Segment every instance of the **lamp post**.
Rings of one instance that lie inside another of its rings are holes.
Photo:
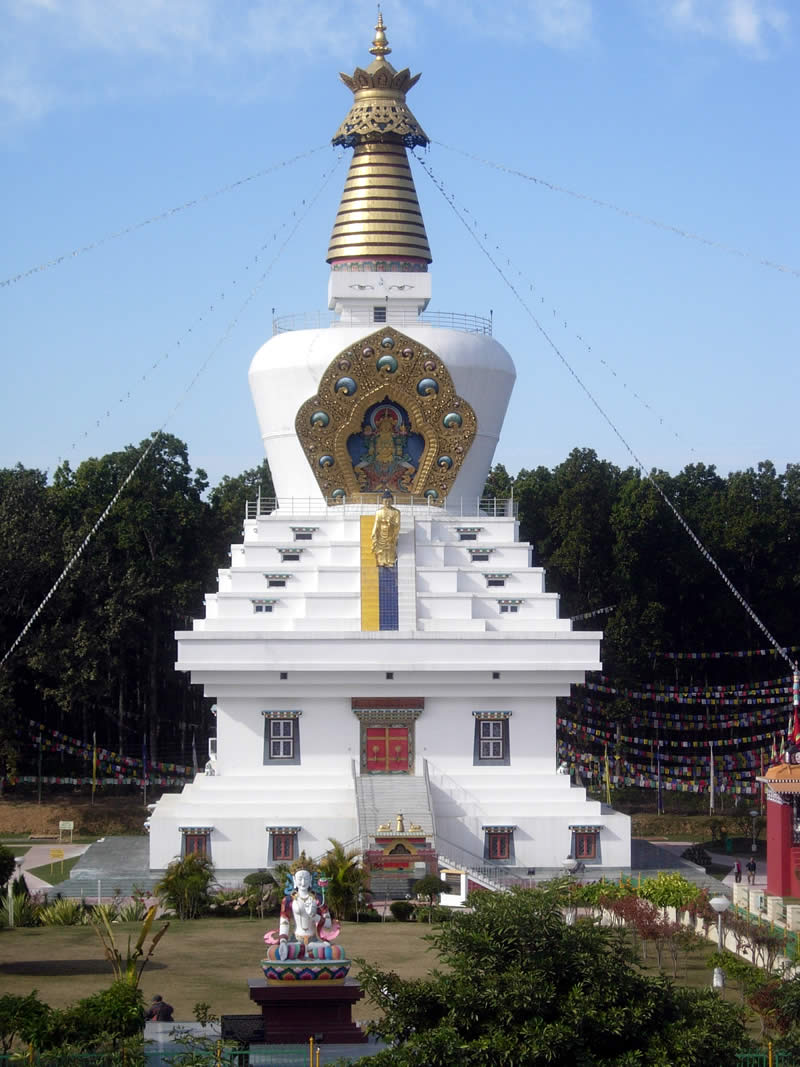
[[[15,903],[14,890],[14,884],[21,875],[22,867],[22,857],[15,857],[15,865],[12,874],[9,878],[7,885],[7,909],[8,925],[9,929],[13,929],[15,924],[14,907]]]
[[[757,851],[757,820],[760,814],[759,810],[751,810],[749,813],[752,820],[752,839],[751,852],[755,854]]]
[[[730,900],[725,896],[719,895],[710,899],[709,903],[716,913],[718,917],[718,947],[721,954],[723,950],[723,916],[730,906]],[[724,986],[724,977],[721,967],[716,967],[713,972],[712,981],[712,988],[721,990]]]

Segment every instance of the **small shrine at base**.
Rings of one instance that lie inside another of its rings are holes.
[[[374,844],[364,852],[364,867],[371,872],[380,872],[386,877],[397,876],[405,880],[412,876],[418,879],[430,874],[438,875],[438,857],[432,842],[420,825],[413,823],[406,827],[403,813],[398,813],[393,827],[390,823],[381,823],[375,831]]]

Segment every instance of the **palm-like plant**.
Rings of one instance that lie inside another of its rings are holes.
[[[361,864],[361,852],[357,849],[346,849],[342,843],[335,839],[330,838],[331,847],[319,863],[320,872],[327,879],[326,900],[333,915],[340,920],[357,913],[360,897],[369,884],[369,874]]]
[[[195,853],[172,861],[168,866],[161,880],[155,887],[155,892],[164,898],[170,908],[174,909],[180,920],[198,918],[207,908],[210,901],[209,892],[214,879],[214,869],[211,860],[206,856]]]
[[[125,956],[117,946],[108,911],[100,909],[93,913],[90,920],[103,946],[105,955],[111,964],[114,972],[115,980],[129,982],[133,987],[138,987],[142,972],[150,959],[158,943],[166,932],[170,922],[165,923],[152,937],[149,949],[145,949],[146,938],[151,932],[158,906],[154,905],[148,909],[142,924],[138,939],[132,949],[130,934],[128,938]]]

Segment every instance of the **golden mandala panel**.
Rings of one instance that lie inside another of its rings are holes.
[[[441,503],[448,495],[477,432],[477,420],[471,405],[457,394],[448,370],[435,352],[388,325],[342,350],[331,362],[320,380],[318,391],[299,408],[295,422],[297,435],[323,494],[335,501],[373,496],[388,488],[400,502],[413,497],[424,497],[433,503]]]

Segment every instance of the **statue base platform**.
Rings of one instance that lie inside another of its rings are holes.
[[[367,1037],[352,1019],[352,1006],[365,995],[357,980],[348,977],[338,982],[308,981],[269,982],[265,979],[248,979],[250,999],[261,1007],[263,1026],[263,1043],[268,1044],[286,1044],[307,1042],[312,1035],[317,1041],[335,1044],[367,1042]]]

